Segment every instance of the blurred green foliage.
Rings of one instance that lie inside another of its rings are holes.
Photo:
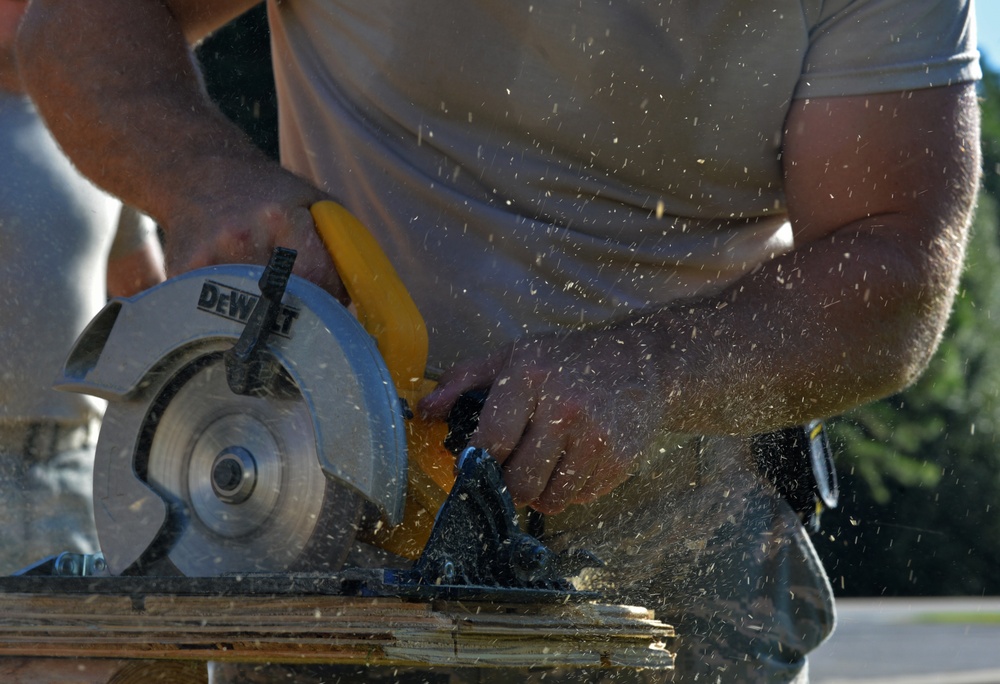
[[[982,139],[984,158],[984,190],[994,198],[1000,198],[1000,75],[986,67],[986,73],[980,87],[983,117],[982,126]]]

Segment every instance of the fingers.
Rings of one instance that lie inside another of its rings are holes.
[[[480,417],[477,429],[470,438],[471,445],[486,449],[502,466],[514,452],[524,450],[532,460],[538,458],[535,454],[547,454],[553,450],[562,448],[561,435],[545,429],[534,419],[540,397],[531,384],[503,372],[496,375]],[[511,492],[519,490],[516,482]]]
[[[560,425],[560,419],[544,420],[535,416],[538,401],[544,381],[532,381],[530,373],[512,374],[507,366],[513,352],[508,348],[482,361],[462,364],[451,369],[442,376],[436,388],[419,403],[418,408],[426,419],[444,421],[460,396],[472,390],[490,387],[490,393],[480,414],[477,428],[470,438],[470,444],[485,450],[503,466],[505,482],[516,505],[534,503],[545,490],[567,445],[567,433]],[[562,507],[579,485],[573,481],[566,495],[553,497],[554,505]]]
[[[591,502],[592,497],[581,497],[581,492],[585,490],[598,474],[599,468],[598,459],[589,454],[578,451],[567,451],[562,456],[553,471],[545,489],[529,504],[535,509],[544,514],[558,514],[571,504]]]
[[[172,274],[218,264],[235,263],[265,263],[280,235],[286,235],[294,231],[290,226],[294,220],[291,215],[285,216],[276,204],[234,207],[210,205],[196,208],[165,226],[168,266]]]
[[[612,459],[610,444],[589,406],[569,396],[567,390],[556,381],[535,386],[530,382],[519,382],[502,375],[497,384],[507,379],[506,383],[492,390],[478,429],[471,439],[472,443],[489,451],[503,466],[504,479],[516,505],[529,505],[543,513],[552,514],[562,512],[569,504],[591,499],[580,496],[582,492],[599,487],[595,482],[617,474],[617,467],[604,470]]]
[[[418,410],[424,419],[435,421],[446,421],[453,406],[460,396],[472,390],[488,388],[494,385],[494,380],[501,365],[500,357],[495,355],[482,360],[464,363],[454,367],[442,375],[435,389],[418,402]]]
[[[552,431],[530,426],[524,438],[504,464],[504,478],[516,505],[529,505],[542,513],[553,514],[563,511],[575,498],[577,492],[589,481],[597,462],[593,455],[567,446],[568,436],[561,430]]]
[[[267,201],[235,207],[212,206],[199,214],[183,216],[167,229],[167,270],[172,275],[207,266],[230,263],[266,264],[276,246],[286,247],[297,251],[294,273],[318,285],[346,304],[347,295],[330,256],[317,233],[309,209],[311,199],[287,205]]]
[[[275,243],[282,246],[292,246],[298,253],[294,268],[294,273],[316,284],[334,296],[346,305],[349,301],[349,295],[334,265],[332,258],[315,229],[313,218],[307,209],[300,209],[288,224],[289,234],[280,233]]]
[[[486,449],[502,465],[505,483],[516,505],[533,504],[546,489],[553,473],[565,452],[566,435],[562,431],[531,420],[531,415],[520,415],[510,421],[518,425],[517,436],[507,438],[511,443],[498,447],[491,448],[486,441],[491,431],[498,428],[491,424],[485,424],[488,430],[478,431],[472,437],[472,444]]]
[[[470,444],[486,450],[502,465],[505,482],[516,505],[531,505],[542,513],[559,513],[571,504],[589,502],[608,492],[625,479],[631,457],[618,453],[633,436],[620,434],[618,413],[611,408],[615,400],[612,388],[586,381],[593,374],[574,372],[563,361],[571,356],[554,348],[551,340],[537,339],[532,341],[523,340],[482,361],[462,364],[443,375],[437,388],[420,403],[419,409],[429,420],[446,420],[452,407],[461,395],[473,389],[489,387],[489,395],[480,415],[477,429],[470,438]]]
[[[560,513],[571,504],[587,503],[610,491],[625,479],[626,468],[619,454],[613,452],[610,441],[601,429],[601,425],[588,414],[568,411],[557,418],[544,420],[535,419],[527,428],[522,439],[504,464],[504,478],[517,505],[529,505],[542,513],[551,514]]]

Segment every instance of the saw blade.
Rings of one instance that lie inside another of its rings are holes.
[[[185,576],[209,576],[237,572],[271,572],[338,569],[349,552],[361,507],[360,496],[326,476],[319,462],[308,405],[287,377],[266,397],[236,395],[228,387],[222,356],[214,353],[186,366],[160,393],[145,427],[149,452],[145,464],[145,479],[168,503],[181,532],[168,551],[168,559]]]

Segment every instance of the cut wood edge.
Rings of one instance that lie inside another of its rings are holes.
[[[277,662],[417,666],[508,667],[597,667],[671,669],[674,628],[656,619],[651,611],[629,606],[594,604],[528,605],[445,602],[423,603],[399,599],[322,596],[265,597],[147,596],[140,601],[123,596],[69,597],[0,593],[0,656],[133,659],[143,660]]]

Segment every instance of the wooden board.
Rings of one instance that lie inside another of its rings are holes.
[[[502,605],[458,602],[419,602],[390,598],[365,598],[334,596],[213,596],[149,595],[139,598],[117,595],[50,595],[27,593],[0,593],[0,657],[125,659],[132,660],[215,661],[361,664],[399,666],[527,666],[671,668],[673,629],[642,608],[594,604]]]
[[[128,660],[122,661],[95,659],[6,658],[0,656],[0,682],[7,684],[208,684],[208,664],[194,661],[163,660],[149,661]]]

